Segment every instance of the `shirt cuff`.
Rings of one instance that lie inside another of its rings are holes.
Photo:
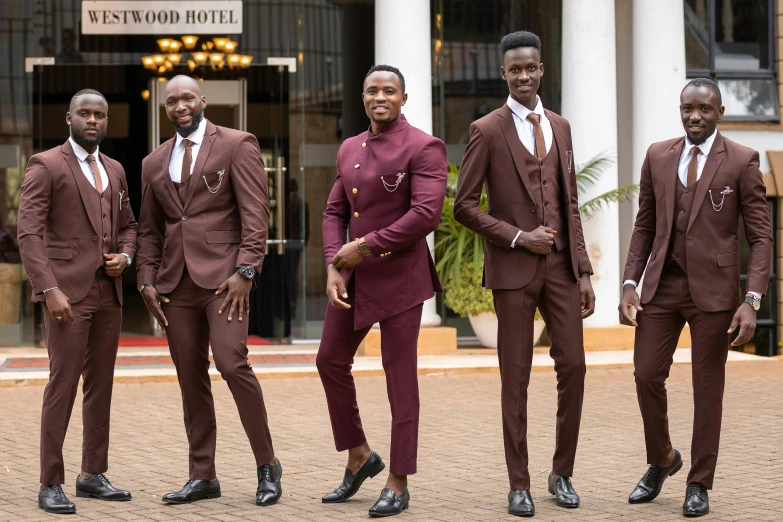
[[[127,261],[127,265],[125,266],[130,266],[132,262],[132,258],[126,253],[121,253],[126,257]]]
[[[638,284],[636,281],[632,280],[626,280],[623,282],[623,286],[627,285],[628,284],[632,285],[635,289],[638,285]]]
[[[752,291],[748,291],[747,294],[751,294],[752,295],[757,299],[762,299],[762,295],[760,293]]]
[[[514,248],[516,244],[517,239],[519,238],[522,232],[523,231],[519,230],[514,238],[514,239],[511,244],[511,248]]]
[[[49,291],[56,289],[58,289],[58,287],[54,287],[47,289],[43,291],[44,294]]]

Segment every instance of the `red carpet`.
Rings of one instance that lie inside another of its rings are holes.
[[[147,336],[137,337],[121,336],[119,343],[119,347],[168,347],[167,338],[164,336]],[[259,346],[270,345],[273,343],[266,339],[254,335],[250,335],[248,338],[248,346]]]

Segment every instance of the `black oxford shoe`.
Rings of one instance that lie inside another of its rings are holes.
[[[709,507],[708,494],[706,488],[699,484],[693,484],[686,487],[686,497],[683,506],[683,515],[687,517],[696,517],[703,516],[709,513]]]
[[[115,488],[104,474],[94,474],[88,479],[82,479],[81,476],[77,476],[76,483],[76,496],[84,498],[96,498],[107,501],[129,501],[133,498],[129,491],[121,490]]]
[[[407,489],[398,497],[395,491],[390,488],[384,488],[374,506],[369,509],[369,515],[372,517],[384,517],[398,515],[404,510],[409,508],[410,495]]]
[[[217,478],[210,480],[203,480],[197,479],[189,480],[180,491],[169,493],[163,496],[162,501],[171,504],[184,504],[206,499],[213,499],[221,497],[221,493],[220,484]]]
[[[634,504],[650,502],[658,496],[666,479],[676,473],[682,468],[683,464],[679,450],[674,450],[675,456],[671,463],[667,466],[650,465],[647,471],[629,497],[629,503]]]
[[[342,484],[333,492],[326,495],[322,498],[322,503],[336,503],[343,502],[356,494],[364,481],[368,478],[373,478],[378,474],[385,469],[385,465],[379,455],[374,450],[368,459],[360,468],[355,475],[351,474],[350,469],[346,468]]]
[[[555,495],[556,499],[556,504],[561,507],[568,508],[578,508],[580,504],[580,498],[573,488],[569,477],[557,476],[557,480],[551,471],[548,480],[548,490],[550,494]]]
[[[72,514],[76,513],[76,508],[74,504],[70,502],[63,492],[61,485],[57,484],[53,484],[44,488],[40,488],[38,494],[38,506],[47,512],[58,514]]]
[[[279,460],[275,458],[275,465],[265,465],[258,467],[257,473],[258,475],[258,486],[256,496],[256,505],[261,506],[268,506],[277,503],[282,494],[281,478],[282,474],[282,467]]]
[[[531,495],[529,490],[511,490],[508,495],[508,499],[509,503],[508,512],[513,515],[523,517],[532,517],[535,513],[535,509]]]

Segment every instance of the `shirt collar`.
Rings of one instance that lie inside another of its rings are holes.
[[[543,106],[539,96],[537,94],[537,103],[533,111],[531,111],[526,107],[515,100],[510,94],[507,100],[507,104],[513,113],[517,115],[521,120],[526,120],[528,115],[532,112],[540,115],[542,121],[545,117],[545,115]]]
[[[71,137],[69,137],[69,141],[74,152],[78,159],[83,162],[86,161],[87,156],[90,154]],[[96,146],[96,150],[93,154],[97,161],[99,161],[98,154],[99,156],[99,148],[100,147]]]
[[[708,156],[710,152],[715,140],[717,136],[717,128],[702,144],[698,145],[692,144],[686,134],[685,141],[685,153],[688,154],[692,147],[697,146],[704,155]]]
[[[207,119],[203,117],[197,129],[190,134],[187,138],[195,145],[200,145],[205,135]],[[184,138],[178,133],[176,133],[176,140],[175,147],[180,145]]]

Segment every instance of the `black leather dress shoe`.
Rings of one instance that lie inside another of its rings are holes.
[[[322,497],[322,503],[336,503],[343,502],[356,494],[364,481],[368,478],[372,478],[385,469],[385,465],[379,455],[373,450],[365,463],[360,468],[355,475],[351,474],[350,469],[346,468],[342,484],[333,492]]]
[[[169,493],[163,496],[162,501],[171,504],[184,504],[206,499],[213,499],[221,497],[221,492],[219,480],[215,478],[211,480],[192,479],[188,481],[180,491]]]
[[[70,502],[63,492],[61,485],[57,484],[53,484],[44,488],[40,488],[38,494],[38,506],[47,512],[58,514],[72,514],[76,513],[76,508],[74,504]]]
[[[687,517],[697,517],[705,515],[709,513],[709,503],[707,490],[701,484],[694,484],[687,486],[685,501],[683,505],[683,515]]]
[[[531,495],[529,490],[511,490],[508,495],[508,499],[509,503],[508,512],[513,515],[523,517],[532,517],[535,513],[535,509]]]
[[[132,498],[131,492],[124,490],[120,490],[114,487],[103,473],[99,474],[94,474],[88,479],[82,479],[81,476],[77,476],[76,483],[76,496],[86,498],[90,497],[108,501],[130,501]]]
[[[629,503],[634,504],[650,502],[658,496],[666,479],[676,473],[682,468],[683,464],[679,451],[675,449],[674,452],[675,456],[671,463],[667,466],[650,465],[647,471],[629,497]]]
[[[277,503],[282,494],[281,478],[282,476],[282,467],[280,461],[276,458],[274,466],[270,465],[265,465],[258,467],[257,471],[258,477],[258,486],[256,496],[256,505],[261,506],[268,506]]]
[[[384,517],[397,515],[409,507],[410,496],[407,489],[398,497],[395,491],[390,488],[384,488],[374,506],[369,509],[369,515],[372,517]]]
[[[548,480],[548,490],[550,494],[555,495],[556,499],[556,504],[561,507],[568,508],[578,508],[580,504],[580,498],[573,488],[569,477],[557,476],[557,480],[551,471]]]

